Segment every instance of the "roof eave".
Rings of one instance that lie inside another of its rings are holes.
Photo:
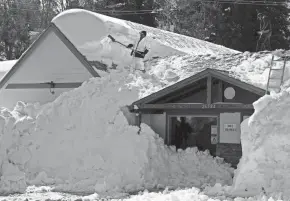
[[[51,26],[52,26],[55,33],[59,38],[69,49],[78,59],[90,73],[93,77],[99,77],[101,76],[97,73],[86,59],[78,50],[72,43],[61,31],[52,21]]]
[[[6,83],[16,71],[17,71],[21,64],[33,51],[41,42],[49,32],[53,29],[51,25],[49,25],[49,27],[37,37],[37,38],[28,48],[20,57],[10,70],[9,70],[1,80],[0,83],[0,89],[3,88],[3,87]]]
[[[256,94],[260,96],[263,96],[266,92],[266,90],[260,88],[247,83],[241,81],[219,72],[214,69],[208,68],[196,74],[176,83],[167,87],[148,96],[136,101],[131,104],[132,106],[137,105],[147,104],[151,102],[153,102],[185,86],[191,84],[200,80],[210,75],[217,78],[229,83],[246,90]]]
[[[193,83],[208,76],[209,70],[210,69],[206,69],[206,70],[200,72],[196,74],[178,82],[165,88],[161,89],[161,90],[149,95],[149,96],[143,98],[132,103],[132,105],[135,105],[146,104],[150,102],[154,101],[175,91],[176,90],[180,89],[185,86]]]
[[[61,31],[54,23],[50,23],[50,24],[46,30],[40,34],[37,38],[28,48],[20,57],[14,65],[5,75],[1,80],[0,83],[0,89],[4,87],[7,82],[18,69],[24,60],[29,57],[32,53],[41,43],[50,31],[53,31],[56,35],[66,46],[77,58],[84,66],[90,73],[93,77],[100,77],[100,76],[93,68],[85,58],[70,41]]]

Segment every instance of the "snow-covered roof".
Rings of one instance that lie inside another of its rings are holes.
[[[0,61],[0,81],[4,75],[12,68],[17,61],[18,60],[9,60],[5,61]]]
[[[141,87],[140,93],[140,97],[144,97],[191,76],[192,76],[208,68],[218,70],[224,72],[229,76],[238,80],[252,85],[265,90],[269,73],[269,69],[271,62],[272,56],[271,52],[265,52],[255,53],[245,52],[245,53],[217,55],[216,56],[210,55],[206,55],[196,56],[192,55],[178,56],[172,56],[164,58],[158,58],[147,61],[148,73],[151,76],[141,76],[136,79],[134,85]],[[290,76],[290,64],[287,64],[285,71],[284,80],[288,80]],[[282,60],[281,62],[275,62],[276,68],[281,68],[283,64]]]
[[[104,39],[108,39],[107,35],[111,35],[124,44],[134,43],[138,39],[140,30],[144,30],[147,31],[148,41],[151,47],[150,56],[167,56],[179,54],[189,54],[196,55],[213,54],[211,55],[222,54],[237,53],[237,51],[218,45],[208,42],[167,31],[123,20],[110,17],[100,14],[80,9],[72,9],[63,12],[54,18],[52,21],[80,51],[86,57],[90,56],[84,47],[91,46],[92,44],[101,43]],[[99,48],[95,48],[95,52],[97,52]]]

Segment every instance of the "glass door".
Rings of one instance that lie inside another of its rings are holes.
[[[201,151],[209,150],[214,157],[216,153],[216,146],[218,138],[218,116],[195,116],[191,115],[177,116],[169,115],[169,124],[167,136],[168,141],[167,141],[169,145],[174,145],[178,149],[185,149],[189,147],[197,147]]]

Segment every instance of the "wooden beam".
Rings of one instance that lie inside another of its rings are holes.
[[[63,83],[53,83],[53,87],[52,84],[49,82],[45,83],[16,83],[8,84],[6,87],[6,89],[35,89],[52,88],[76,88],[82,85],[82,83],[81,82]]]
[[[223,102],[223,84],[222,80],[218,80],[218,102]]]
[[[211,104],[212,102],[212,77],[209,75],[207,78],[207,98],[206,102],[207,104]]]
[[[139,110],[140,109],[253,109],[253,105],[251,104],[232,103],[221,103],[211,104],[193,103],[167,103],[163,104],[146,104],[137,106]]]

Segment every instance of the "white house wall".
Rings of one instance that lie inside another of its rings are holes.
[[[53,81],[56,82],[82,82],[92,77],[91,75],[83,65],[77,58],[65,45],[56,35],[54,32],[50,31],[47,35],[42,41],[26,59],[22,63],[18,70],[14,73],[7,83],[40,83]]]
[[[54,88],[55,94],[50,93],[49,88],[29,89],[6,89],[8,84],[24,84],[22,83],[35,84],[44,83],[53,81],[55,83],[81,83],[92,77],[92,76],[84,66],[78,59],[57,36],[53,31],[50,31],[41,42],[33,51],[30,55],[23,59],[22,62],[17,70],[6,83],[0,92],[0,106],[8,107],[9,108],[15,105],[17,101],[46,103],[52,101],[60,95],[61,93],[72,89],[73,88]]]
[[[155,133],[159,134],[159,136],[163,139],[165,139],[166,133],[166,114],[164,113],[162,114],[142,114],[142,117],[141,122],[146,124],[151,127],[151,128]]]

